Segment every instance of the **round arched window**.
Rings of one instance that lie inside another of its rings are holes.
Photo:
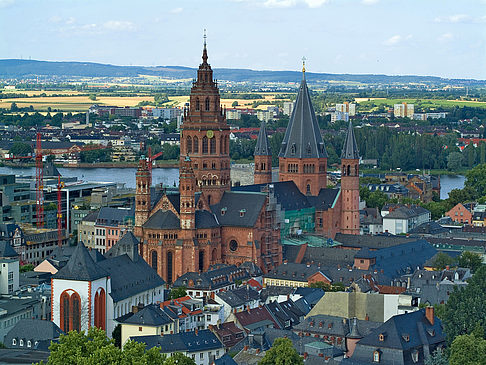
[[[238,247],[238,244],[236,240],[231,240],[229,244],[230,250],[232,251],[236,251]]]

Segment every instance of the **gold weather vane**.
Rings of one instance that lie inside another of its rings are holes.
[[[304,74],[306,70],[305,69],[305,65],[306,57],[304,57],[306,56],[302,57],[303,67],[302,66],[302,71]]]

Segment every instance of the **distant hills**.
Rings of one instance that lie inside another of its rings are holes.
[[[176,66],[157,66],[153,67],[137,66],[119,66],[107,64],[84,62],[59,62],[13,59],[2,59],[0,63],[0,79],[19,79],[38,76],[58,77],[62,78],[77,77],[136,77],[140,75],[158,76],[175,79],[191,78],[195,77],[195,68]],[[306,72],[308,82],[344,81],[374,84],[417,83],[480,86],[486,85],[486,80],[458,79],[452,79],[430,76],[397,76],[366,74],[335,74]],[[214,68],[216,79],[237,82],[295,82],[301,79],[301,71],[259,71],[247,69],[240,69]]]

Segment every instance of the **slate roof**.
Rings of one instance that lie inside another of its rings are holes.
[[[317,288],[303,287],[299,287],[295,290],[294,294],[297,295],[301,295],[306,301],[308,303],[312,306],[314,306],[322,297],[325,293],[323,289]]]
[[[209,228],[214,228],[219,227],[218,221],[217,220],[214,214],[206,210],[196,210],[195,213],[195,225],[196,229]]]
[[[360,345],[373,346],[377,348],[384,348],[399,349],[404,351],[420,347],[424,345],[432,345],[441,343],[445,341],[445,335],[442,330],[442,325],[440,320],[436,316],[432,326],[425,316],[425,308],[417,311],[394,316],[362,338],[358,343],[356,347],[356,359],[360,359],[362,353],[359,349]],[[384,340],[380,342],[379,337],[380,334],[384,334]],[[408,335],[408,341],[403,337]]]
[[[230,348],[232,347],[245,338],[246,332],[242,329],[236,326],[235,322],[225,322],[213,327],[212,331],[221,339],[223,343],[226,348]]]
[[[0,240],[0,258],[14,258],[18,256],[18,253],[13,249],[8,241],[4,240]]]
[[[164,210],[160,209],[155,212],[143,225],[144,228],[159,229],[180,229],[180,220],[172,211],[168,210]]]
[[[224,287],[233,284],[237,280],[246,280],[251,277],[245,269],[234,265],[227,265],[223,264],[216,268],[202,273],[192,272],[188,272],[179,277],[173,284],[174,287],[185,287],[190,289],[211,290]],[[193,286],[190,286],[190,284],[192,280]]]
[[[260,192],[268,189],[280,205],[283,210],[287,211],[303,209],[312,207],[312,205],[308,199],[308,197],[300,192],[294,181],[286,181],[282,182],[274,182],[270,184],[257,184],[234,187],[232,187],[232,191],[237,191]]]
[[[304,73],[292,114],[283,139],[279,157],[292,158],[328,158],[326,150],[319,128],[317,120],[311,100],[309,91],[306,82]]]
[[[226,353],[223,356],[218,359],[214,360],[214,365],[238,365],[233,358]]]
[[[264,275],[265,278],[274,279],[284,280],[301,281],[307,281],[309,277],[316,273],[320,271],[320,267],[316,265],[311,265],[291,263],[283,263],[269,272]]]
[[[217,296],[231,307],[234,308],[242,306],[252,301],[256,301],[260,299],[259,293],[255,290],[249,287],[244,286],[246,287],[242,287],[228,291],[224,291],[216,294]]]
[[[123,223],[126,218],[134,215],[134,211],[130,209],[125,209],[109,207],[103,207],[99,210],[96,222],[97,224],[107,226],[117,226],[121,223]]]
[[[180,194],[178,193],[174,194],[168,194],[166,195],[168,199],[171,203],[178,213],[180,213]]]
[[[303,318],[305,313],[298,308],[292,300],[289,300],[279,303],[276,301],[266,304],[266,306],[273,316],[279,323],[280,328],[292,328],[294,325],[299,323]]]
[[[154,327],[172,323],[172,320],[158,305],[152,304],[146,306],[130,316],[124,319],[122,323],[127,324],[154,326]]]
[[[104,260],[96,264],[103,270],[109,273],[111,280],[111,290],[110,295],[115,302],[117,302],[141,292],[163,286],[165,282],[156,272],[152,267],[147,264],[145,260],[141,259],[133,261],[126,255],[122,255]]]
[[[254,154],[256,157],[257,155],[264,156],[270,156],[272,155],[269,143],[268,141],[268,137],[266,127],[266,122],[264,121],[263,120],[260,126],[259,132],[257,140],[255,147]]]
[[[31,341],[32,347],[34,350],[37,346],[34,344],[41,341],[58,339],[60,335],[64,333],[56,324],[50,321],[35,319],[21,319],[7,334],[4,340],[4,344],[9,348],[27,348],[27,341]],[[20,347],[19,339],[24,339],[24,346]],[[12,345],[12,339],[16,339],[16,345]]]
[[[325,211],[332,207],[333,204],[340,193],[340,189],[328,188],[322,188],[319,192],[317,196],[306,196],[312,206],[321,211]]]
[[[50,354],[48,350],[38,351],[40,350],[26,349],[0,349],[0,363],[5,364],[27,364],[38,363],[42,361],[47,362]]]
[[[223,345],[219,339],[209,330],[199,330],[196,335],[196,331],[183,332],[176,334],[167,334],[163,336],[158,335],[138,336],[130,337],[133,341],[145,343],[147,349],[159,347],[163,353],[182,352],[188,352],[188,353],[214,350],[223,348]]]
[[[359,159],[359,153],[354,133],[353,127],[351,122],[350,120],[348,127],[346,136],[342,151],[341,158],[342,159]]]
[[[438,234],[445,233],[449,232],[449,230],[441,226],[441,225],[434,221],[429,221],[431,222],[426,222],[414,228],[408,233],[413,234],[422,234],[433,235]]]
[[[263,275],[263,272],[260,267],[257,266],[254,262],[250,261],[244,261],[239,267],[247,270],[251,277],[258,277]]]
[[[429,211],[422,207],[418,206],[411,206],[410,208],[405,206],[399,206],[399,207],[395,209],[385,216],[384,217],[383,219],[407,219],[411,218],[416,217],[423,214],[430,213]]]
[[[110,248],[105,254],[105,258],[110,258],[126,254],[133,260],[137,259],[139,254],[134,254],[134,250],[137,251],[139,242],[138,240],[131,231],[129,231]]]
[[[341,243],[343,247],[347,247],[358,248],[367,247],[371,249],[378,249],[395,246],[404,243],[416,240],[405,236],[377,235],[353,235],[347,234],[337,233],[335,237],[334,241]]]
[[[224,226],[254,227],[267,198],[265,193],[244,192],[236,191],[225,191],[219,203],[211,206],[211,209],[219,223]]]
[[[60,279],[80,281],[93,281],[104,277],[108,277],[110,274],[96,263],[91,256],[88,250],[81,241],[79,242],[66,265],[61,268],[53,277],[55,279]]]
[[[96,222],[97,217],[99,212],[99,210],[98,210],[91,212],[86,215],[82,220],[82,221],[91,222]]]

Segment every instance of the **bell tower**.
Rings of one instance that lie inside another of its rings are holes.
[[[136,184],[135,207],[135,234],[139,239],[142,235],[141,227],[148,219],[151,207],[150,184],[150,172],[145,159],[141,159],[136,173]]]
[[[257,141],[254,152],[255,163],[254,176],[254,184],[266,184],[272,182],[272,155],[268,141],[268,138],[266,128],[266,123],[263,121],[261,124]]]
[[[179,178],[180,180],[179,184],[180,198],[180,224],[184,234],[184,230],[195,230],[195,194],[196,186],[194,173],[191,164],[191,159],[187,155],[181,165]],[[188,238],[193,238],[191,234]]]
[[[341,228],[341,233],[359,235],[360,231],[359,202],[359,152],[357,146],[352,124],[350,121],[348,128],[346,137],[341,156],[341,193],[342,205]]]
[[[190,97],[190,105],[184,114],[184,119],[181,129],[181,150],[180,165],[182,166],[186,155],[190,157],[196,181],[197,190],[204,192],[210,205],[218,203],[225,190],[230,190],[230,170],[229,141],[230,129],[227,123],[225,113],[220,104],[220,97],[217,82],[213,78],[213,72],[209,63],[206,44],[206,35],[204,35],[204,41],[202,61],[197,72],[197,79],[193,81]]]

